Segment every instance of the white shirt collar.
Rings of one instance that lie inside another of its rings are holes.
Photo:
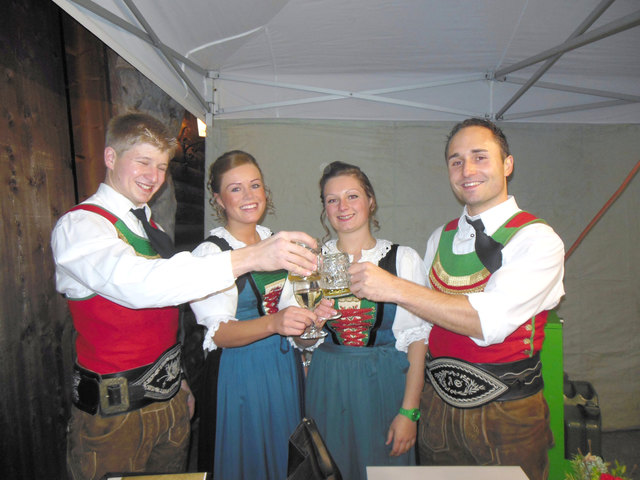
[[[241,241],[236,239],[226,228],[222,227],[217,227],[208,232],[212,235],[225,239],[233,249],[237,249],[241,248],[246,247],[245,243]],[[272,235],[271,229],[261,225],[256,225],[256,231],[262,240],[266,239]]]
[[[492,235],[508,219],[520,210],[513,196],[509,195],[505,201],[475,216],[469,216],[466,205],[460,218],[458,224],[459,229],[463,235],[473,233],[473,227],[466,222],[465,217],[466,216],[473,220],[481,219],[485,227],[485,231],[488,235]]]
[[[128,198],[121,194],[105,183],[101,183],[98,188],[95,194],[82,203],[96,203],[102,206],[119,218],[123,220],[128,219],[138,221],[137,218],[129,211],[133,208],[135,209],[140,208],[132,202]],[[141,205],[144,209],[148,220],[152,214],[147,204]]]
[[[393,242],[383,239],[376,239],[376,243],[373,248],[367,250],[363,249],[361,252],[361,258],[358,262],[363,262],[368,261],[377,265],[381,259],[384,258],[391,248]],[[340,252],[337,246],[337,239],[331,239],[324,244],[323,249],[324,253],[336,253]],[[353,262],[353,256],[349,255],[350,262]]]

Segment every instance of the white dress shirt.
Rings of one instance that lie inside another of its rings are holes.
[[[500,343],[520,326],[536,314],[556,307],[564,293],[563,283],[564,267],[564,246],[562,241],[549,225],[542,223],[536,223],[525,227],[514,235],[502,250],[502,265],[490,278],[483,292],[472,293],[467,295],[471,305],[479,314],[484,340],[471,338],[478,346],[485,346]],[[520,210],[513,197],[509,196],[506,201],[470,219],[475,220],[481,217],[487,234],[491,235],[508,219]],[[453,254],[465,254],[474,251],[475,231],[464,219],[468,214],[466,206],[458,222],[458,231],[453,239]],[[427,269],[431,268],[444,225],[436,230],[428,240],[424,262]]]
[[[227,288],[235,282],[229,252],[198,258],[187,252],[181,252],[168,259],[150,259],[137,255],[132,246],[122,240],[113,224],[100,215],[82,210],[77,210],[61,216],[52,232],[51,243],[56,269],[56,289],[68,298],[81,299],[97,294],[128,308],[151,308],[178,305]],[[97,192],[83,203],[98,205],[118,217],[134,233],[146,239],[141,223],[130,211],[135,205],[128,199],[105,184],[101,184]],[[150,215],[149,208],[145,205],[146,214]]]

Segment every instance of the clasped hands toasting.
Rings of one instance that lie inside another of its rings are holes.
[[[281,232],[254,246],[265,248],[274,247],[276,254],[282,255],[279,261],[272,257],[280,265],[287,264],[288,278],[295,300],[300,308],[292,307],[282,310],[283,318],[275,332],[293,337],[302,345],[310,345],[327,335],[322,329],[327,320],[340,318],[340,312],[333,308],[335,298],[342,297],[350,294],[349,256],[345,253],[331,254],[323,254],[318,241],[302,232]]]
[[[273,332],[284,336],[300,337],[304,340],[316,340],[327,335],[321,330],[328,319],[339,318],[340,312],[333,307],[335,298],[353,294],[362,299],[367,291],[375,292],[371,286],[376,284],[372,280],[379,270],[373,264],[361,263],[350,264],[348,254],[322,254],[318,240],[303,232],[294,232],[282,231],[253,245],[232,252],[232,258],[234,274],[244,273],[243,265],[253,258],[252,265],[255,265],[255,258],[260,258],[262,262],[261,267],[266,271],[284,268],[289,272],[288,279],[291,282],[296,300],[300,308],[288,308],[281,311],[282,321],[274,323]]]

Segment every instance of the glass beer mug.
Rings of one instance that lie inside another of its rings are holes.
[[[320,269],[320,284],[325,298],[336,298],[346,296],[350,294],[350,276],[348,271],[350,264],[348,254],[340,252],[341,253],[327,254],[322,255]]]

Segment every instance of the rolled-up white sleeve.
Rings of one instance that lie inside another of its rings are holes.
[[[561,239],[548,225],[539,223],[527,226],[514,235],[503,249],[503,264],[490,278],[484,291],[468,295],[469,301],[480,317],[484,340],[472,339],[479,347],[500,343],[521,325],[538,313],[556,307],[564,293],[563,283],[564,267],[564,246]]]
[[[189,252],[181,252],[168,259],[150,259],[136,254],[134,248],[120,238],[113,224],[101,216],[93,213],[81,210],[68,213],[59,220],[52,233],[51,244],[56,267],[56,288],[69,298],[84,298],[94,294],[98,294],[116,303],[129,308],[152,308],[178,305],[230,287],[234,284],[230,253],[222,252],[198,258]]]
[[[396,349],[407,353],[409,345],[417,340],[426,343],[431,329],[431,325],[412,313],[401,307],[397,306],[392,330],[396,338]],[[423,261],[417,252],[412,248],[399,245],[396,260],[396,268],[398,277],[408,280],[423,286],[426,285],[426,270]]]
[[[226,323],[230,321],[237,321],[236,315],[238,300],[238,293],[235,283],[231,287],[221,292],[216,293],[190,303],[190,306],[195,315],[198,324],[202,325],[207,329],[203,343],[203,350],[214,350],[218,348],[213,337],[222,323]],[[220,252],[219,247],[211,242],[202,242],[193,252],[193,256],[203,256],[215,254]]]

